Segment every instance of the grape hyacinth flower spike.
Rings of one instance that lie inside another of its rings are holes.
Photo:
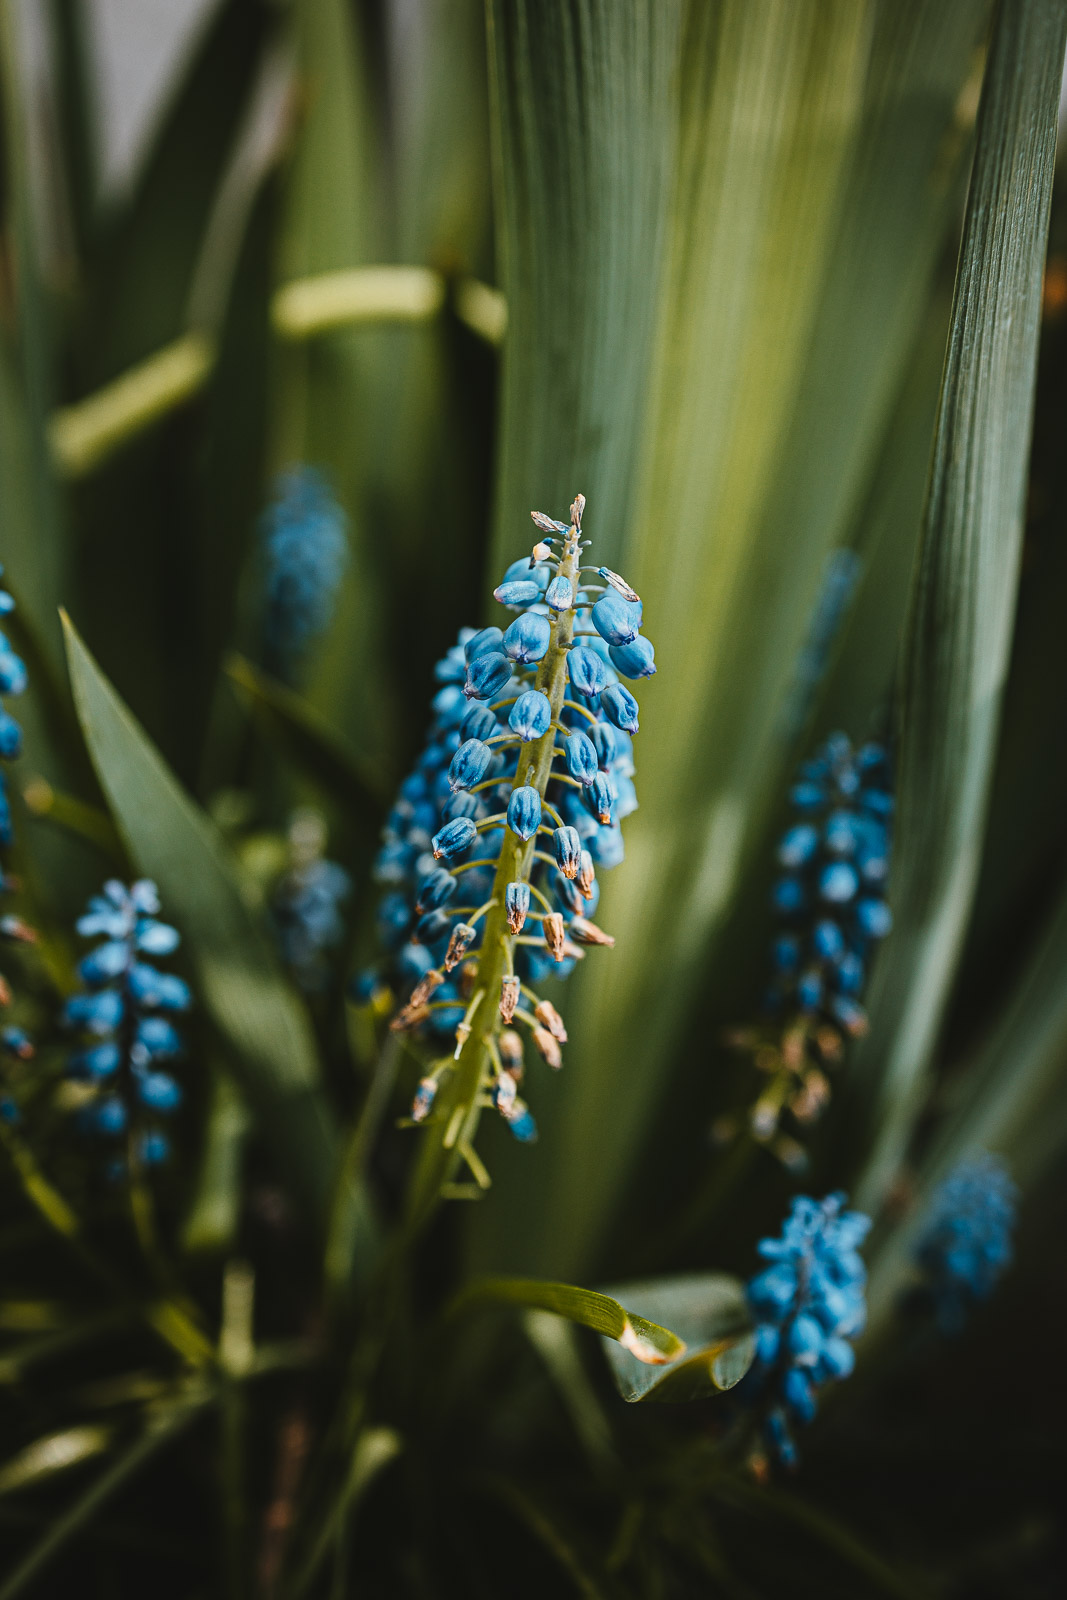
[[[754,1364],[735,1393],[756,1420],[766,1449],[785,1466],[796,1465],[797,1456],[791,1428],[811,1421],[816,1411],[816,1390],[828,1382],[848,1377],[855,1363],[851,1342],[862,1332],[866,1318],[866,1269],[858,1250],[870,1228],[870,1219],[862,1213],[845,1210],[846,1196],[837,1191],[820,1202],[806,1196],[795,1197],[780,1236],[761,1239],[757,1250],[770,1265],[749,1282],[746,1293],[755,1323],[756,1351]]]
[[[558,1068],[566,1032],[556,1010],[536,992],[546,978],[567,976],[588,947],[614,942],[592,921],[599,895],[596,871],[622,861],[621,820],[636,808],[632,735],[638,728],[638,704],[618,676],[642,677],[654,670],[652,647],[641,636],[641,599],[618,575],[582,563],[584,496],[577,496],[567,524],[533,512],[539,537],[531,555],[510,565],[494,596],[516,615],[508,625],[465,631],[438,666],[433,726],[415,769],[404,781],[386,826],[375,874],[387,891],[379,905],[379,928],[389,956],[384,971],[396,988],[411,988],[393,1023],[427,1048],[427,1067],[411,1112],[417,1122],[436,1114],[450,1132],[447,1148],[465,1156],[480,1182],[485,1170],[468,1154],[481,1107],[494,1106],[521,1142],[536,1137],[534,1118],[517,1091],[525,1069],[522,1030],[537,1057]],[[632,653],[617,660],[610,653],[623,647]]]
[[[0,697],[21,695],[27,687],[28,678],[25,664],[12,648],[6,636],[0,631]],[[0,1049],[3,1055],[15,1061],[28,1061],[35,1053],[33,1042],[23,1029],[13,1025],[6,1025],[0,1029]],[[22,728],[4,705],[0,704],[0,759],[15,760],[22,751]],[[7,945],[36,943],[36,931],[15,913],[0,913],[0,942]],[[13,843],[12,818],[4,774],[0,768],[0,848],[6,848]],[[0,617],[11,615],[15,607],[14,599],[7,590],[0,588]],[[8,893],[18,889],[18,881],[0,867],[0,892]],[[12,1002],[12,989],[6,978],[0,975],[0,1007],[7,1008]],[[13,1111],[16,1102],[6,1101]]]
[[[267,668],[287,681],[293,680],[312,642],[324,632],[333,614],[336,592],[348,560],[345,516],[322,473],[303,465],[279,476],[273,502],[262,518],[262,535],[266,590],[265,647]]]
[[[328,954],[344,937],[344,925],[340,907],[351,892],[351,878],[340,865],[325,858],[326,826],[321,814],[310,808],[301,808],[293,815],[288,829],[289,865],[276,884],[270,902],[281,957],[301,987],[310,992],[323,989],[329,978]]]
[[[807,1159],[802,1146],[781,1124],[786,1115],[799,1130],[817,1119],[830,1098],[829,1072],[842,1061],[847,1039],[863,1035],[868,1024],[862,1001],[874,948],[891,931],[892,919],[885,895],[889,866],[893,797],[888,755],[883,746],[872,742],[856,750],[844,734],[834,733],[800,770],[789,794],[797,819],[778,840],[777,860],[781,873],[771,892],[778,925],[771,949],[772,979],[767,996],[767,1009],[778,1021],[769,1027],[735,1030],[728,1041],[752,1055],[768,1081],[752,1108],[720,1118],[713,1132],[720,1142],[736,1136],[746,1119],[751,1135],[772,1150],[786,1166],[801,1169]]]
[[[184,981],[145,960],[170,955],[180,942],[176,929],[156,919],[161,906],[155,884],[143,879],[128,886],[110,879],[76,924],[80,935],[100,941],[78,964],[85,990],[70,997],[64,1009],[64,1022],[84,1036],[81,1045],[68,1057],[67,1075],[92,1090],[79,1111],[84,1128],[104,1136],[127,1135],[133,1157],[146,1166],[165,1161],[170,1144],[158,1123],[176,1110],[183,1098],[178,1083],[164,1065],[182,1055],[182,1040],[169,1017],[189,1009],[191,995]]]
[[[932,1307],[939,1327],[946,1334],[958,1333],[965,1324],[970,1311],[990,1295],[1012,1259],[1012,1237],[1015,1226],[1018,1190],[1000,1159],[985,1152],[961,1161],[935,1191],[923,1222],[914,1257],[924,1280],[919,1298]]]

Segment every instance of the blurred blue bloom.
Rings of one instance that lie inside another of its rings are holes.
[[[0,631],[0,695],[21,695],[27,686],[27,673],[24,663],[12,648],[6,636]],[[0,757],[13,760],[22,752],[22,731],[20,725],[4,708],[0,708]],[[12,819],[4,777],[0,772],[0,845],[9,845],[12,841]],[[14,600],[8,591],[0,588],[0,616],[9,615],[14,609]],[[0,576],[4,569],[0,565]]]
[[[170,1115],[182,1101],[181,1087],[164,1066],[181,1055],[184,1044],[166,1013],[186,1011],[190,1004],[189,989],[179,977],[158,970],[141,957],[174,952],[180,941],[176,930],[156,918],[161,906],[155,884],[143,879],[128,886],[110,879],[76,924],[80,935],[101,941],[79,963],[78,971],[86,989],[69,997],[62,1017],[67,1026],[83,1035],[83,1043],[68,1056],[67,1075],[91,1086],[107,1085],[107,1094],[98,1093],[81,1109],[81,1125],[100,1134],[118,1136],[134,1121],[140,1158],[148,1165],[164,1158],[168,1145],[152,1124],[155,1117]]]
[[[275,488],[275,499],[262,518],[262,537],[266,571],[265,649],[268,667],[283,679],[292,680],[310,645],[325,631],[332,617],[336,592],[348,560],[345,516],[323,475],[311,467],[298,467],[279,476]]]
[[[282,959],[303,989],[313,991],[323,988],[329,977],[328,953],[342,941],[345,929],[340,908],[352,890],[348,873],[336,863],[324,858],[326,831],[322,817],[312,809],[301,809],[291,819],[288,838],[290,861],[287,870],[276,883],[271,898],[271,909]]]
[[[988,1298],[1013,1256],[1012,1237],[1016,1221],[1018,1191],[1002,1161],[984,1151],[959,1163],[933,1194],[914,1255],[923,1275],[925,1292],[932,1301],[939,1326],[947,1334],[960,1331],[974,1305]]]
[[[757,1251],[770,1265],[749,1282],[746,1295],[755,1321],[756,1359],[736,1395],[758,1415],[766,1447],[787,1467],[797,1460],[792,1425],[810,1422],[816,1411],[816,1390],[829,1381],[849,1376],[855,1362],[851,1342],[862,1332],[866,1317],[866,1269],[858,1250],[870,1228],[870,1219],[862,1213],[845,1210],[846,1196],[837,1191],[820,1202],[806,1196],[795,1197],[780,1236],[761,1239]]]

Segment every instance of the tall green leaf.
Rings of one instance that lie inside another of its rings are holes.
[[[156,880],[167,908],[185,937],[195,967],[198,990],[228,1049],[228,1057],[284,1168],[315,1215],[325,1218],[338,1148],[337,1134],[322,1090],[315,1050],[307,1018],[282,976],[273,951],[236,868],[213,824],[186,794],[98,666],[70,622],[64,618],[69,665],[77,710],[94,766],[120,832],[138,869]]]
[[[866,1077],[879,1079],[867,1124],[877,1133],[859,1197],[868,1209],[877,1204],[896,1173],[928,1084],[928,1070],[954,976],[977,877],[1015,607],[1036,365],[1042,276],[1055,155],[1057,116],[1067,19],[1065,0],[1021,0],[1000,7],[984,83],[919,556],[905,646],[900,748],[899,813],[893,895],[897,924],[870,998],[871,1028]]]

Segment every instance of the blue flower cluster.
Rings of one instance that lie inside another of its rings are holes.
[[[0,696],[18,696],[26,690],[28,680],[25,664],[12,648],[6,636],[0,631]],[[4,707],[0,707],[0,757],[13,760],[22,752],[22,730],[19,724]],[[0,845],[9,845],[12,840],[12,823],[10,806],[2,773],[0,776]],[[0,587],[0,616],[9,615],[14,609],[15,603],[10,593]],[[0,565],[0,576],[4,569]]]
[[[985,1152],[960,1162],[934,1192],[914,1255],[924,1277],[924,1293],[932,1303],[939,1326],[945,1334],[957,1333],[963,1326],[971,1309],[990,1295],[1001,1275],[1012,1260],[1012,1236],[1015,1225],[1018,1190],[1001,1161]]]
[[[790,1425],[810,1423],[816,1411],[816,1390],[830,1380],[847,1377],[854,1368],[854,1353],[850,1342],[864,1329],[866,1268],[858,1250],[870,1228],[870,1219],[862,1213],[845,1210],[846,1196],[838,1191],[819,1201],[803,1195],[795,1198],[779,1237],[760,1240],[758,1253],[771,1264],[748,1283],[747,1296],[756,1325],[756,1358],[737,1395],[758,1411],[764,1443],[785,1466],[795,1465],[797,1456]]]
[[[507,830],[533,847],[528,875],[501,887],[508,933],[514,937],[514,975],[505,985],[501,1017],[510,1023],[522,988],[569,974],[586,945],[614,943],[589,920],[598,904],[597,868],[615,867],[624,857],[620,821],[636,809],[632,736],[638,729],[638,702],[620,678],[637,679],[655,672],[653,647],[640,632],[642,609],[637,594],[609,568],[580,567],[572,581],[551,558],[561,535],[577,539],[583,501],[577,501],[571,529],[536,512],[534,521],[546,537],[507,569],[494,597],[514,614],[508,627],[465,628],[434,670],[438,683],[427,741],[388,818],[374,875],[387,890],[377,911],[381,938],[390,955],[390,978],[399,985],[417,985],[404,1017],[427,1035],[450,1035],[462,1024],[474,977],[480,922],[493,899],[497,864]],[[537,671],[565,617],[574,633],[566,655],[567,691],[557,720]],[[504,1072],[492,1098],[519,1138],[533,1138],[536,1129]],[[534,748],[553,730],[551,775],[543,792],[532,782]],[[558,1066],[558,1043],[567,1037],[550,1005],[553,1024],[534,1031],[539,1051]],[[433,1084],[416,1099],[416,1119],[429,1113]]]
[[[332,617],[337,588],[348,560],[345,516],[322,473],[308,467],[299,467],[279,476],[274,502],[263,517],[262,534],[266,569],[265,647],[268,667],[283,678],[292,679],[311,643],[326,629]]]
[[[770,997],[773,1009],[811,1016],[822,1015],[850,1035],[863,1032],[867,1020],[860,999],[865,986],[871,946],[889,933],[893,920],[884,896],[889,866],[891,818],[894,804],[887,752],[880,744],[868,744],[855,751],[846,735],[835,732],[812,759],[803,764],[789,795],[792,807],[800,816],[778,842],[778,863],[784,870],[773,889],[773,904],[782,924],[773,946],[774,979]]]
[[[170,1153],[168,1137],[154,1124],[176,1110],[183,1096],[177,1081],[160,1065],[181,1055],[183,1043],[169,1016],[189,1009],[191,993],[178,976],[162,972],[143,958],[171,955],[180,942],[176,929],[156,919],[161,906],[155,884],[143,879],[128,886],[110,879],[76,924],[79,935],[100,940],[80,962],[77,970],[87,988],[67,999],[63,1021],[84,1036],[82,1044],[68,1057],[67,1073],[94,1091],[79,1113],[85,1130],[108,1136],[123,1135],[133,1121],[138,1159],[147,1165],[159,1164]]]
[[[327,953],[342,941],[345,929],[340,907],[351,892],[351,878],[340,865],[323,857],[326,840],[325,824],[318,812],[302,808],[293,816],[289,829],[290,864],[273,888],[271,908],[282,959],[303,989],[310,991],[321,989],[328,979]]]

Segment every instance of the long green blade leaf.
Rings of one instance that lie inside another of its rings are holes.
[[[476,1281],[452,1302],[451,1313],[479,1304],[496,1303],[548,1311],[601,1334],[611,1341],[617,1341],[640,1364],[657,1366],[676,1360],[685,1353],[685,1342],[667,1328],[628,1310],[613,1297],[571,1285],[524,1278],[497,1278]]]
[[[754,1343],[743,1283],[729,1275],[712,1273],[683,1275],[628,1284],[613,1291],[648,1318],[665,1319],[685,1341],[684,1353],[665,1366],[652,1369],[638,1364],[626,1347],[605,1342],[605,1353],[621,1396],[629,1402],[644,1400],[680,1402],[703,1398],[733,1388],[748,1371],[754,1357]]]

